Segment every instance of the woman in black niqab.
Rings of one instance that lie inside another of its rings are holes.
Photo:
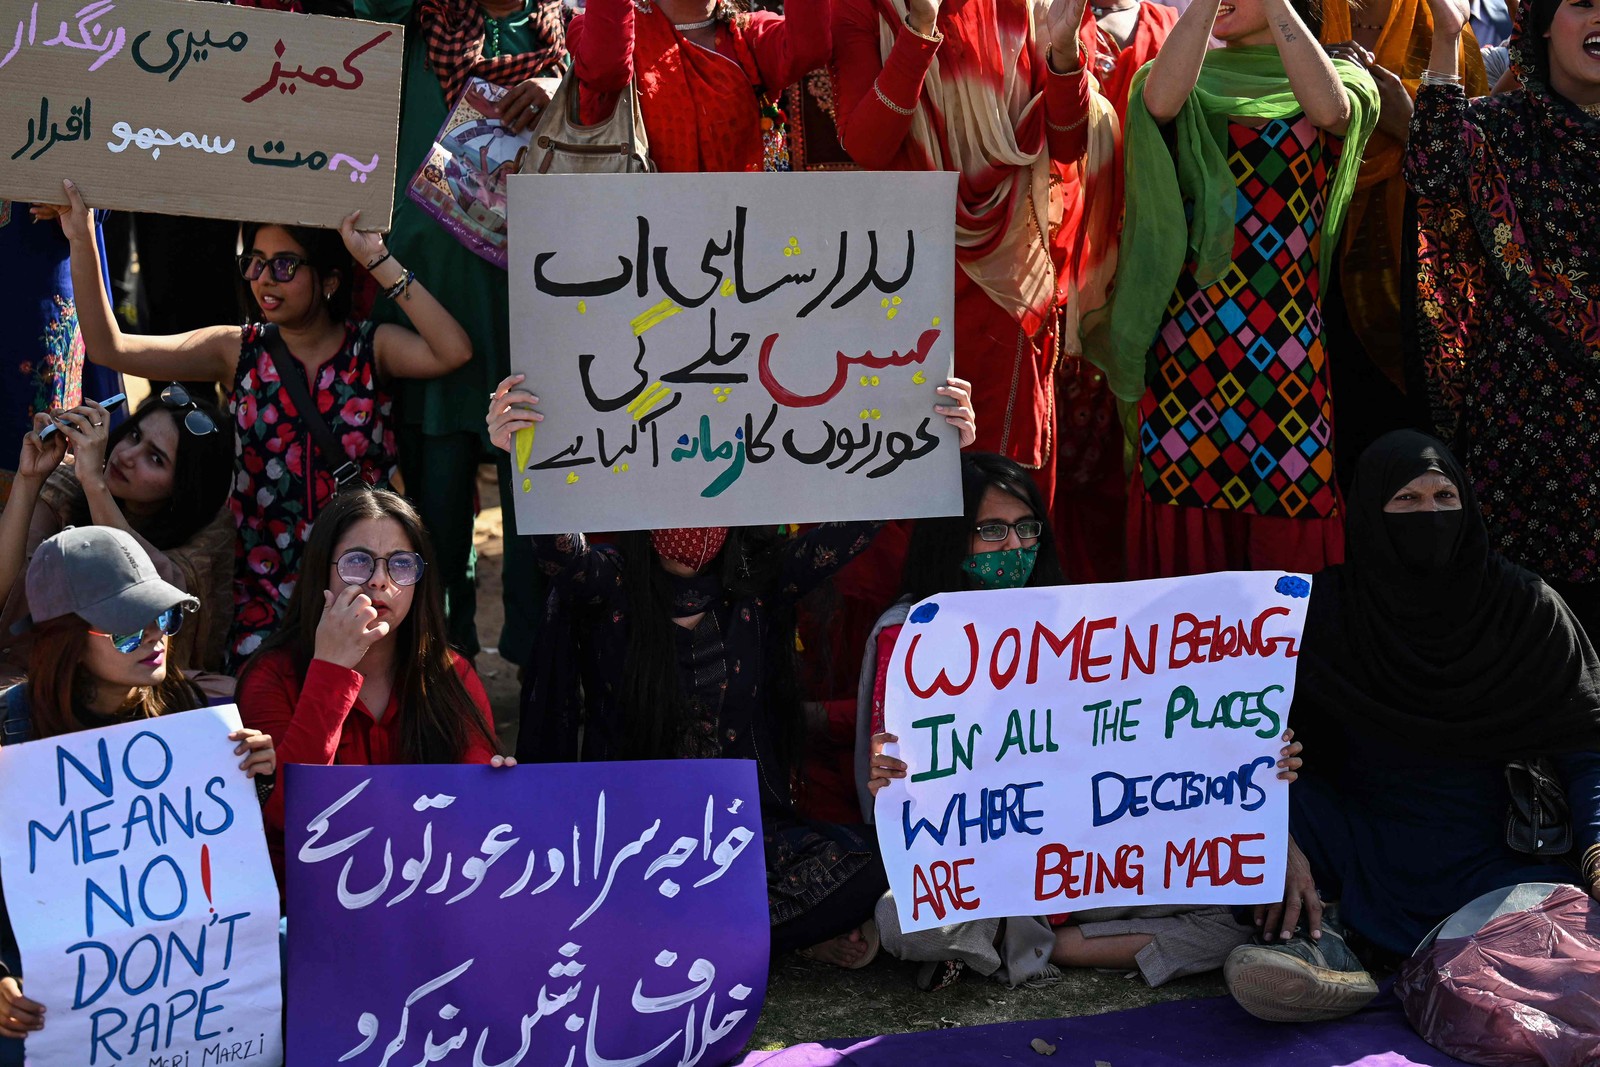
[[[1488,534],[1466,473],[1443,443],[1415,431],[1397,431],[1380,438],[1361,456],[1347,519],[1347,562],[1319,573],[1314,580],[1290,721],[1307,750],[1306,767],[1291,794],[1291,828],[1326,899],[1340,899],[1344,924],[1383,948],[1406,955],[1438,921],[1485,891],[1527,881],[1593,883],[1569,861],[1514,852],[1506,845],[1506,761],[1524,757],[1549,756],[1566,784],[1579,860],[1600,841],[1600,660],[1570,610],[1539,578],[1489,549]],[[1453,482],[1460,510],[1385,511],[1385,505],[1416,478],[1431,472]]]

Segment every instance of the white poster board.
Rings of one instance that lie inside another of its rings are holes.
[[[1051,914],[1107,906],[1170,904],[1250,904],[1281,899],[1287,846],[1287,784],[1276,778],[1281,735],[1287,726],[1310,580],[1276,572],[1235,572],[1123,584],[953,593],[930,598],[913,609],[895,644],[885,692],[886,727],[901,740],[885,750],[907,762],[909,774],[878,793],[874,816],[902,928],[915,931],[978,918]]]
[[[512,369],[525,374],[546,419],[515,441],[516,529],[520,534],[934,516],[961,511],[957,432],[931,410],[953,365],[955,174],[777,174],[518,175],[509,182]]]
[[[272,1067],[282,1063],[278,901],[254,782],[243,773],[228,734],[239,728],[238,710],[232,706],[199,710],[0,748],[0,883],[22,955],[25,989],[47,1008],[46,1025],[24,1042],[28,1065],[87,1067],[134,1063],[142,1067],[184,1067],[233,1062]]]

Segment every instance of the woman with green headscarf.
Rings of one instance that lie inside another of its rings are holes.
[[[1111,315],[1089,341],[1119,398],[1137,403],[1139,470],[1129,497],[1129,577],[1146,578],[1233,569],[1315,570],[1343,559],[1343,534],[1334,475],[1330,381],[1321,335],[1320,279],[1353,191],[1363,148],[1379,114],[1377,90],[1369,74],[1352,63],[1329,57],[1318,42],[1320,13],[1302,6],[1308,0],[1194,0],[1157,57],[1133,79],[1126,132],[1126,214]],[[1225,47],[1207,50],[1214,35]]]

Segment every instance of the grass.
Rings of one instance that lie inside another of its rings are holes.
[[[750,1050],[771,1050],[806,1042],[1022,1020],[1098,1014],[1166,1001],[1223,995],[1221,972],[1176,980],[1153,990],[1136,977],[1086,970],[1068,971],[1061,982],[1041,988],[1008,989],[998,982],[967,972],[954,985],[933,993],[921,993],[914,984],[916,966],[881,955],[872,965],[855,973],[793,957],[777,960],[772,967],[764,1010],[750,1045]]]

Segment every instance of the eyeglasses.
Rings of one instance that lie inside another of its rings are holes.
[[[210,416],[200,409],[185,388],[180,383],[172,383],[165,387],[159,395],[160,401],[167,407],[186,412],[183,417],[183,424],[190,433],[196,436],[203,436],[216,432],[217,426]]]
[[[293,280],[300,267],[306,265],[308,261],[299,255],[285,253],[268,258],[256,253],[247,253],[238,257],[238,266],[242,277],[247,281],[254,281],[260,278],[265,270],[270,267],[273,278],[280,283],[287,283]]]
[[[334,565],[339,578],[348,585],[362,585],[371,580],[380,561],[385,564],[389,577],[397,586],[408,587],[419,583],[426,563],[418,552],[407,551],[397,552],[385,557],[378,557],[364,550],[354,549],[339,556]]]
[[[1031,540],[1042,536],[1044,525],[1040,519],[1025,519],[1012,523],[992,522],[976,526],[975,530],[980,540],[987,542],[1001,542],[1006,540],[1010,531],[1015,530],[1017,537],[1022,540]]]
[[[130,654],[138,650],[143,644],[148,626],[135,632],[120,634],[107,633],[90,630],[93,635],[107,637],[119,653]],[[180,607],[175,606],[163,612],[155,618],[155,623],[164,635],[171,637],[181,630],[184,619],[184,614]]]

